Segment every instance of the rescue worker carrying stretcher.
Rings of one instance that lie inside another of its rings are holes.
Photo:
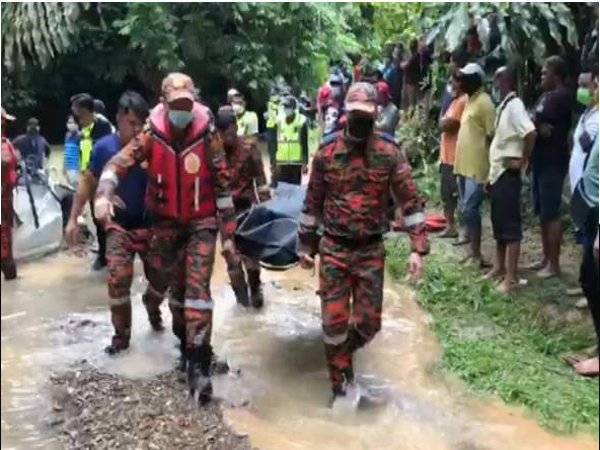
[[[256,139],[251,137],[238,137],[237,132],[236,117],[233,108],[229,106],[224,106],[219,109],[216,119],[216,127],[223,143],[230,172],[231,182],[230,188],[237,217],[239,217],[248,211],[252,205],[270,199],[270,192],[265,175],[261,155],[256,143]],[[260,274],[260,262],[238,254],[225,254],[229,277],[238,303],[245,307],[251,305],[255,308],[261,308],[264,302]],[[250,298],[248,294],[248,287],[250,292]]]
[[[425,229],[424,202],[418,194],[411,173],[410,167],[393,139],[373,131],[377,105],[377,93],[371,84],[357,83],[350,87],[345,102],[348,119],[344,130],[325,137],[313,160],[311,174],[299,227],[299,254],[301,266],[312,269],[316,253],[320,256],[319,294],[322,302],[322,320],[326,359],[333,391],[333,398],[346,395],[354,380],[352,358],[354,351],[368,343],[381,328],[384,260],[385,253],[382,236],[388,229],[388,199],[392,196],[403,213],[412,248],[408,269],[414,279],[421,275],[423,265],[421,256],[429,252],[429,244]],[[322,238],[316,233],[321,226],[325,230]]]
[[[214,262],[217,231],[220,226],[224,253],[235,253],[233,238],[236,226],[233,201],[229,191],[230,177],[222,142],[214,128],[208,108],[196,101],[196,92],[192,79],[183,73],[171,73],[162,81],[162,93],[164,101],[152,110],[146,128],[106,164],[97,189],[95,208],[97,219],[109,223],[113,214],[116,187],[129,170],[138,163],[148,170],[147,206],[153,215],[153,235],[150,246],[151,261],[160,269],[169,273],[174,330],[180,339],[182,352],[185,356],[182,367],[187,366],[187,376],[190,393],[203,404],[209,401],[212,395],[210,370],[213,353],[211,343],[213,301],[210,290],[210,283]]]

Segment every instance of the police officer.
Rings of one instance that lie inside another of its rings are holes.
[[[408,269],[414,279],[420,276],[423,266],[421,255],[428,253],[429,245],[425,229],[424,202],[418,194],[411,175],[410,167],[395,142],[385,135],[374,132],[377,102],[377,92],[369,83],[355,83],[349,90],[345,103],[348,116],[344,130],[325,137],[313,160],[311,174],[299,227],[299,253],[301,265],[305,268],[313,268],[315,254],[320,256],[319,292],[322,304],[323,339],[334,399],[340,396],[345,396],[354,379],[352,360],[353,353],[372,339],[381,327],[384,259],[385,253],[381,235],[388,230],[388,199],[392,196],[403,213],[412,248]],[[316,232],[323,227],[322,239]]]
[[[299,113],[297,103],[294,97],[288,95],[282,102],[282,114],[278,120],[277,131],[276,174],[276,182],[283,182],[293,184],[300,185],[302,180],[302,174],[307,173],[308,155],[308,130],[306,117]]]
[[[258,133],[258,118],[256,113],[252,111],[248,111],[246,108],[246,103],[245,99],[241,93],[230,93],[232,99],[230,103],[236,115],[237,120],[238,134],[240,136],[256,136]]]

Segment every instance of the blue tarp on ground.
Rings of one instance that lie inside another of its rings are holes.
[[[302,209],[306,191],[305,187],[283,183],[279,183],[272,199],[259,205],[254,205],[248,213],[240,220],[236,234],[236,246],[242,254],[260,261],[268,268],[283,270],[297,263],[298,229],[298,218]]]

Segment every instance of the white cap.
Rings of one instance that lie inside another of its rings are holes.
[[[485,74],[483,70],[479,64],[475,63],[467,63],[463,68],[459,69],[459,73],[463,75],[474,75],[476,74],[480,76],[482,80],[485,76]]]

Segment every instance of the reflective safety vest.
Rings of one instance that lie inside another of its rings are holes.
[[[150,114],[151,144],[152,145],[148,161],[148,187],[146,201],[151,212],[158,217],[172,219],[185,223],[191,220],[216,216],[216,199],[212,174],[209,168],[207,135],[209,130],[210,117],[206,108],[197,102],[193,108],[193,120],[189,125],[180,151],[176,151],[172,146],[173,141],[170,122],[162,104],[157,105]]]
[[[249,136],[254,135],[258,133],[258,118],[255,112],[249,111],[245,111],[241,116],[237,117],[236,121],[238,130],[238,136]]]
[[[284,117],[280,118],[277,131],[277,147],[276,160],[277,164],[303,164],[302,149],[300,141],[300,131],[306,120],[305,116],[296,112],[292,122],[288,123]]]

